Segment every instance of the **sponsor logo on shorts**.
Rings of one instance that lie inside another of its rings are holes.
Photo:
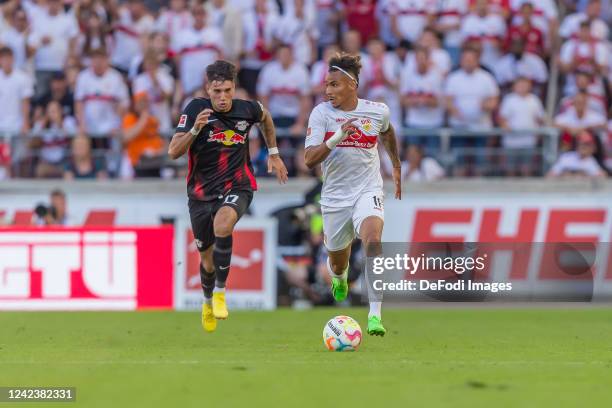
[[[199,250],[202,249],[203,243],[198,239],[196,239],[194,240],[196,245]]]

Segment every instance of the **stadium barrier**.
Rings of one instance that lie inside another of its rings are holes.
[[[493,243],[526,242],[609,243],[612,230],[612,180],[490,179],[449,179],[427,184],[404,183],[403,201],[393,199],[392,185],[386,185],[385,226],[383,238],[384,242],[482,242]],[[126,182],[108,181],[59,182],[19,180],[9,180],[0,184],[0,213],[4,214],[5,223],[10,224],[16,214],[33,208],[35,204],[46,200],[49,190],[59,187],[67,193],[69,221],[73,225],[81,225],[91,211],[114,211],[117,233],[127,231],[137,238],[137,255],[141,251],[153,259],[161,255],[166,263],[172,258],[167,270],[174,276],[173,304],[178,309],[191,309],[199,306],[201,296],[197,275],[197,254],[191,238],[184,182],[155,180]],[[252,216],[246,216],[240,221],[230,279],[228,300],[234,308],[270,309],[276,306],[277,223],[268,215],[282,208],[303,204],[305,194],[317,182],[301,179],[280,187],[274,180],[260,180],[260,188],[253,201]],[[24,236],[24,228],[8,225],[0,230],[4,246],[3,265],[0,269],[0,285],[5,284],[8,273],[18,271],[22,280],[41,272],[35,258],[24,262],[26,249],[46,237],[72,232],[70,255],[44,255],[58,260],[77,256],[81,238],[92,231],[87,227],[64,230],[60,228],[34,228],[32,236]],[[602,252],[594,265],[593,278],[598,283],[596,295],[600,298],[612,299],[612,254]],[[39,301],[30,299],[24,288],[34,289],[22,282],[18,285],[11,280],[11,285],[0,288],[0,297],[26,296],[15,306],[32,309],[41,306]],[[172,236],[140,243],[141,230],[161,228],[160,234],[168,234],[166,227],[157,227],[163,223],[173,224]],[[134,308],[148,307],[133,297],[121,304],[109,303],[108,307]],[[547,282],[547,277],[526,272],[512,277],[524,281]],[[57,273],[65,273],[66,264],[58,261],[42,265]],[[79,303],[71,300],[69,305],[60,301],[57,307],[76,308]],[[5,264],[20,251],[16,267]],[[506,280],[509,271],[500,270],[497,278]],[[150,271],[137,270],[138,275],[148,273],[147,279],[153,279]],[[510,256],[519,257],[525,255],[514,252]],[[0,303],[0,308],[7,308],[6,303]],[[95,307],[88,302],[82,307]],[[53,285],[50,293],[58,289]]]
[[[534,149],[527,149],[534,158],[533,169],[535,174],[544,174],[557,159],[559,130],[551,127],[545,127],[534,129],[508,130],[499,128],[483,129],[461,129],[449,128],[419,129],[406,127],[397,132],[398,138],[404,142],[415,140],[424,145],[427,154],[436,158],[449,173],[458,162],[472,159],[488,174],[500,173],[499,158],[512,158],[517,154],[511,149],[505,149],[488,142],[484,145],[462,146],[453,146],[453,139],[461,138],[474,141],[479,139],[492,141],[503,135],[520,135],[529,134],[541,136],[541,142]],[[14,177],[31,177],[32,167],[39,154],[39,150],[28,148],[29,140],[36,136],[32,133],[27,135],[11,134],[0,134],[0,146],[3,138],[10,143],[11,171]],[[120,144],[110,141],[108,149],[93,149],[94,156],[104,158],[112,174],[118,171],[122,155]],[[143,163],[141,170],[146,171],[148,165],[176,169],[186,166],[186,158],[173,161],[166,157],[151,164]],[[277,133],[278,139],[291,141],[302,140],[305,135],[295,135],[285,128],[278,128]],[[288,158],[294,155],[297,142],[286,145],[281,144],[281,153]],[[106,135],[89,135],[94,139],[100,140],[106,138]],[[163,134],[162,136],[169,140],[173,134]],[[2,165],[2,154],[0,154],[0,168]],[[65,157],[69,156],[68,150]]]

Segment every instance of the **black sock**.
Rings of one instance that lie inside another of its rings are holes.
[[[224,288],[229,272],[232,253],[232,235],[225,237],[216,237],[213,249],[213,262],[215,267],[216,277],[216,287],[220,288]]]
[[[215,275],[214,270],[212,273],[208,273],[204,268],[200,262],[200,269],[201,285],[204,293],[204,297],[208,299],[212,298],[213,291],[215,284]]]

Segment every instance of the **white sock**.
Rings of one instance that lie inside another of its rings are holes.
[[[209,298],[205,297],[204,299],[204,303],[210,305],[212,305],[212,298]]]
[[[220,287],[216,287],[213,289],[213,293],[225,293],[225,287],[221,288]]]
[[[334,273],[331,267],[329,257],[327,259],[327,266],[330,277],[334,277],[339,278],[346,281],[347,280],[349,267],[348,265],[341,275],[338,275]]]
[[[381,316],[381,312],[382,302],[370,302],[370,308],[368,316],[368,318],[375,316],[379,318],[380,320]]]

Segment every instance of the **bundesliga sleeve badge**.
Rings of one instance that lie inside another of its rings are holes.
[[[185,114],[181,115],[178,123],[178,127],[185,127],[187,120],[187,116],[188,115]]]

